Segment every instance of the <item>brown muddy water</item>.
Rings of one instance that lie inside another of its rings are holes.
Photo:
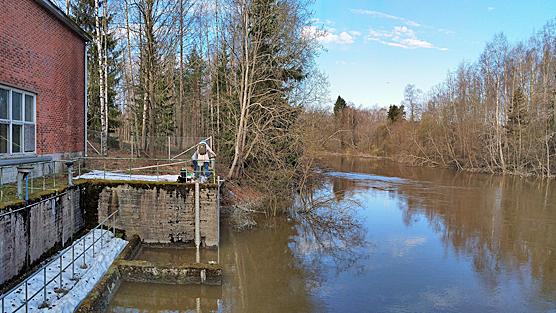
[[[389,161],[343,157],[330,157],[325,160],[333,169],[325,175],[323,187],[300,199],[299,203],[312,203],[316,207],[309,213],[258,220],[260,226],[252,230],[239,232],[222,227],[220,254],[206,253],[203,257],[208,259],[219,258],[223,268],[223,286],[171,286],[130,283],[122,283],[107,312],[438,312],[556,312],[556,181],[466,173],[449,170],[403,167]],[[194,258],[194,251],[177,250],[173,251],[146,251],[145,259],[163,259],[180,262]]]

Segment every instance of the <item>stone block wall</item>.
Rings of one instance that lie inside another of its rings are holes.
[[[123,230],[129,235],[138,234],[145,243],[178,243],[194,245],[195,237],[195,185],[171,183],[162,184],[134,183],[123,183],[103,186],[98,198],[98,222],[102,221],[110,214],[116,210],[120,210],[117,218],[116,227]],[[200,188],[199,198],[200,202],[200,224],[201,246],[206,247],[213,247],[219,244],[218,235],[218,185],[208,184],[202,184]]]
[[[52,195],[34,200],[28,207],[24,203],[0,209],[0,284],[3,290],[14,281],[48,257],[67,244],[72,241],[74,235],[84,228],[83,212],[81,206],[81,188],[73,187],[62,191],[61,195],[48,199]]]

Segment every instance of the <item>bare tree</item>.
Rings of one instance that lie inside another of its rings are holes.
[[[404,89],[404,103],[405,107],[408,107],[410,111],[410,121],[414,121],[415,117],[415,114],[419,104],[419,99],[422,93],[422,91],[421,90],[416,88],[414,84],[407,84],[405,88]]]
[[[102,53],[102,38],[100,22],[99,9],[99,0],[95,0],[95,8],[96,30],[97,35],[96,39],[98,54],[98,62],[100,82],[100,99],[101,121],[101,153],[103,156],[107,156],[107,134],[108,130],[107,119],[107,114],[105,102],[104,81],[103,68],[102,62],[103,58]]]
[[[276,131],[275,127],[280,120],[286,118],[296,106],[286,102],[287,89],[301,81],[315,51],[315,45],[312,37],[303,34],[303,30],[311,24],[306,2],[297,0],[275,1],[229,0],[224,3],[223,29],[229,29],[224,40],[239,75],[237,82],[234,87],[238,97],[239,106],[237,122],[235,130],[234,155],[228,177],[235,178],[241,176],[241,169],[246,158],[250,156],[256,145],[263,147],[262,141],[266,140],[265,133],[271,130]]]

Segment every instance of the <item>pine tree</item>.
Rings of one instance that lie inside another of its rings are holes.
[[[334,105],[334,114],[337,118],[339,115],[347,105],[346,101],[340,96],[339,95]]]
[[[507,130],[510,134],[516,131],[520,131],[527,123],[526,116],[527,118],[527,109],[525,105],[525,97],[522,88],[518,87],[515,91],[513,95],[512,100],[508,109],[508,119],[506,125]]]
[[[396,105],[390,105],[387,115],[388,120],[392,123],[399,121],[405,120],[405,116],[404,105],[400,105],[399,107]]]

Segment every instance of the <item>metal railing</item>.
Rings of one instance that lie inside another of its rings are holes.
[[[204,161],[200,161],[189,159],[150,159],[128,158],[89,157],[82,157],[77,159],[77,172],[80,178],[84,172],[96,171],[100,171],[102,179],[117,179],[116,173],[121,177],[125,175],[130,180],[134,180],[134,175],[147,175],[156,176],[156,180],[159,181],[162,175],[175,175],[187,177],[190,174],[197,176],[205,175],[208,171],[211,182],[216,183],[215,159],[211,159],[206,161],[209,165],[209,169],[207,172],[203,167]],[[96,160],[97,166],[83,166],[82,163]],[[168,167],[175,167],[180,166],[179,170],[168,169]],[[150,165],[138,166],[137,163],[142,164],[146,163]],[[195,161],[197,161],[197,169],[193,166]],[[112,163],[112,167],[106,165]]]
[[[85,236],[77,240],[69,247],[61,251],[59,255],[7,293],[0,296],[1,306],[1,313],[7,312],[6,299],[12,297],[20,298],[24,296],[22,303],[18,306],[14,308],[10,307],[12,313],[16,312],[25,307],[25,312],[29,312],[29,303],[42,293],[42,303],[37,307],[44,308],[49,306],[48,300],[53,300],[54,296],[49,298],[47,290],[48,286],[52,284],[57,286],[53,287],[56,294],[67,294],[75,285],[80,278],[76,270],[76,265],[82,270],[80,274],[84,274],[87,267],[86,257],[95,258],[95,246],[100,240],[100,249],[103,249],[105,235],[109,238],[108,242],[114,237],[116,217],[118,210],[109,216],[101,223],[93,229]],[[65,286],[70,288],[64,289],[64,273],[71,267],[71,276],[68,280],[74,284],[66,283]],[[38,289],[32,284],[28,282],[33,280],[42,280],[42,286]],[[83,246],[77,249],[81,250],[76,256],[75,252],[77,246]],[[62,259],[69,258],[69,254],[71,254],[71,259],[69,262]],[[112,232],[110,232],[110,219],[112,219]],[[102,230],[107,224],[107,231]],[[95,236],[100,230],[100,236]],[[23,292],[22,296],[13,296],[16,294],[20,295]],[[75,263],[81,261],[79,265]]]
[[[111,173],[129,174],[129,179],[132,180],[134,175],[139,174],[156,176],[158,182],[160,176],[165,174],[186,176],[191,173],[195,176],[200,176],[208,172],[204,170],[202,163],[195,169],[193,166],[195,160],[189,159],[152,159],[130,158],[86,157],[79,157],[71,160],[62,160],[31,163],[25,164],[34,167],[25,182],[25,186],[24,199],[28,199],[32,193],[50,190],[56,190],[61,186],[70,185],[68,174],[69,170],[66,163],[70,161],[74,162],[72,173],[80,176],[87,171],[102,171],[104,174],[102,179],[111,179],[105,175]],[[10,165],[8,166],[0,166],[0,202],[13,201],[16,197],[17,186],[14,178],[17,172],[17,165]],[[215,159],[208,160],[209,168],[210,182],[216,183]],[[84,162],[96,161],[97,166],[84,166]],[[180,170],[169,170],[168,166],[177,166],[180,165]],[[118,166],[107,166],[107,163],[118,164]]]
[[[26,181],[26,199],[28,196],[29,192],[52,190],[56,189],[57,185],[59,186],[68,184],[67,167],[65,164],[66,160],[58,160],[54,161],[47,161],[30,163],[26,163],[25,165],[32,166],[33,170],[29,175]],[[17,189],[15,176],[17,172],[17,165],[9,165],[7,166],[0,166],[0,202],[3,202],[8,199],[7,195],[9,191]],[[61,175],[65,175],[62,177],[56,177]],[[46,180],[50,180],[48,184]]]
[[[182,137],[173,135],[171,136],[145,136],[144,141],[142,136],[135,136],[128,133],[124,134],[115,132],[108,135],[107,142],[107,152],[109,157],[124,156],[140,157],[161,158],[176,159],[188,151],[202,140],[206,140],[211,148],[214,147],[213,136],[193,136]],[[98,131],[88,130],[87,147],[89,156],[100,156],[103,149],[102,139],[101,141],[102,134]]]

